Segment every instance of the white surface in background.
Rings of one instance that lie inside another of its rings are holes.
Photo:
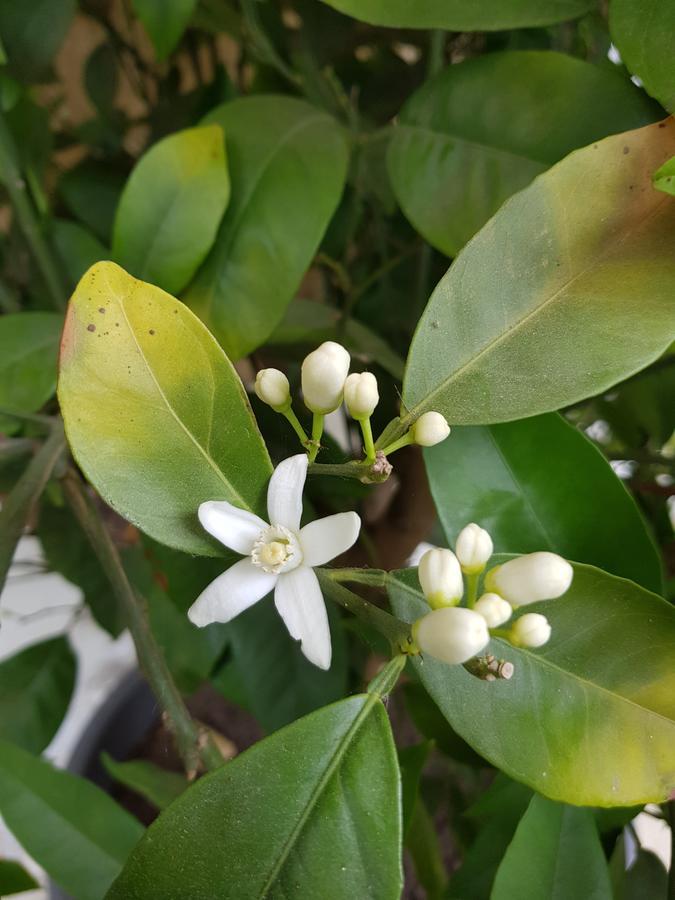
[[[44,755],[61,767],[66,765],[82,732],[99,706],[128,671],[135,667],[135,653],[128,632],[114,640],[96,624],[88,610],[81,605],[81,592],[58,575],[41,571],[42,558],[39,543],[35,538],[27,537],[21,540],[0,604],[0,661],[29,646],[61,634],[67,634],[78,661],[77,683],[70,708],[57,734]],[[43,885],[46,881],[44,875],[27,856],[4,826],[0,818],[0,857],[19,860]],[[21,900],[46,900],[47,892],[40,890],[20,894]]]

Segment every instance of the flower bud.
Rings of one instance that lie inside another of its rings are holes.
[[[289,381],[284,373],[274,368],[269,368],[258,371],[255,383],[255,392],[259,399],[270,406],[276,411],[284,411],[289,407],[291,402]]]
[[[535,648],[540,647],[547,643],[551,635],[551,627],[545,616],[537,613],[530,613],[522,616],[515,621],[510,631],[509,637],[511,642],[516,646],[527,648]]]
[[[474,611],[463,607],[447,608],[435,609],[414,623],[412,630],[413,639],[422,653],[427,653],[449,664],[461,664],[474,656],[487,645],[490,639],[487,625],[483,617]]]
[[[418,567],[418,577],[425,597],[430,606],[435,609],[443,607],[456,606],[462,598],[464,586],[460,566],[455,554],[449,549],[435,548],[427,551],[421,558]]]
[[[302,363],[301,378],[304,401],[308,409],[314,413],[325,414],[336,410],[342,402],[344,388],[349,369],[350,361],[349,353],[339,343],[327,341],[306,357]]]
[[[493,543],[489,533],[474,523],[470,523],[459,533],[455,547],[455,551],[463,572],[467,574],[477,574],[483,571],[493,552]]]
[[[353,373],[347,377],[344,387],[344,399],[350,415],[357,420],[369,418],[374,411],[379,401],[378,385],[375,376],[371,373],[365,372],[363,373]]]
[[[498,595],[493,593],[484,593],[477,601],[473,609],[484,618],[489,628],[496,628],[508,621],[512,614],[512,608],[508,602]]]
[[[431,411],[425,413],[417,419],[410,429],[413,442],[419,445],[430,447],[446,439],[450,433],[450,428],[446,420],[440,413]]]
[[[557,598],[566,592],[570,585],[573,577],[573,569],[568,562],[556,554],[543,551],[520,556],[490,570],[485,579],[486,590],[497,593],[509,602],[514,608],[538,601]]]

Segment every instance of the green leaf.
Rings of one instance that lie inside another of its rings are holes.
[[[508,201],[462,251],[434,291],[413,337],[403,389],[403,428],[425,410],[440,410],[452,424],[484,424],[507,421],[557,409],[602,391],[653,361],[667,348],[675,333],[675,270],[670,263],[675,232],[675,204],[651,186],[651,173],[675,152],[675,119],[616,136],[571,154]]]
[[[38,889],[39,885],[35,881],[23,868],[19,863],[9,860],[0,860],[0,896],[5,897],[31,890]]]
[[[521,900],[559,900],[576,897],[586,900],[612,900],[612,893],[606,861],[591,811],[555,803],[540,796],[534,796],[499,867],[490,900],[512,900],[517,897]]]
[[[428,656],[414,661],[419,677],[454,729],[478,752],[505,773],[553,799],[581,805],[626,806],[665,799],[675,785],[675,607],[634,584],[585,565],[575,564],[573,586],[558,600],[530,605],[525,611],[545,613],[553,629],[550,643],[536,651],[517,649],[500,639],[493,639],[487,652],[514,662],[515,672],[510,681],[484,682],[470,675],[462,666],[448,666]],[[396,573],[390,580],[390,595],[396,614],[412,622],[427,610],[414,571]]]
[[[654,173],[653,180],[654,187],[663,192],[670,195],[675,196],[675,156],[669,160]]]
[[[406,707],[415,726],[420,733],[429,740],[433,740],[438,749],[451,758],[463,764],[480,767],[486,766],[485,761],[473,751],[471,747],[453,730],[425,689],[419,682],[411,681],[402,686]]]
[[[197,0],[132,0],[132,4],[136,13],[146,29],[155,48],[158,59],[163,60],[175,49],[188,25],[197,4]]]
[[[57,219],[52,222],[52,234],[55,246],[66,271],[71,284],[75,285],[89,268],[97,262],[107,259],[109,252],[97,237],[85,227],[76,222],[63,219]]]
[[[398,759],[401,777],[403,835],[405,839],[409,831],[417,801],[422,773],[434,744],[429,741],[398,749]]]
[[[403,380],[404,362],[391,348],[381,336],[356,319],[350,318],[343,322],[341,313],[338,309],[316,302],[300,298],[291,303],[284,318],[269,339],[269,343],[276,346],[293,345],[308,345],[314,347],[325,341],[334,339],[337,328],[343,323],[344,329],[341,340],[352,355],[362,363],[375,362],[396,380]]]
[[[258,347],[270,336],[281,319],[315,253],[341,195],[346,175],[348,152],[345,136],[338,123],[325,113],[295,98],[278,96],[255,96],[227,102],[209,114],[204,123],[220,125],[226,134],[233,195],[211,254],[187,291],[186,302],[211,329],[232,359],[238,359]]]
[[[135,760],[127,762],[120,762],[112,758],[109,754],[104,752],[101,757],[104,766],[109,775],[117,781],[146,799],[160,810],[168,806],[187,789],[188,783],[183,775],[162,768],[148,761],[142,760]]]
[[[516,51],[491,53],[448,68],[422,86],[403,107],[389,147],[387,162],[394,192],[407,218],[430,243],[449,256],[454,256],[512,194],[528,185],[534,177],[575,149],[611,134],[645,125],[659,118],[660,109],[620,73],[557,52]]]
[[[177,293],[187,285],[213,245],[220,221],[227,206],[230,192],[223,133],[220,127],[214,125],[180,131],[156,143],[142,157],[130,175],[120,200],[114,224],[112,252],[116,261],[135,276],[157,285],[170,293]]]
[[[94,49],[87,60],[84,73],[84,79],[87,92],[92,101],[102,115],[108,117],[113,114],[115,97],[118,89],[118,72],[117,55],[111,43],[103,42]]]
[[[611,0],[609,7],[609,23],[613,41],[618,49],[623,61],[632,74],[639,77],[648,93],[657,99],[671,112],[675,111],[675,58],[673,52],[673,35],[675,31],[675,7],[670,0]]]
[[[117,204],[125,182],[125,175],[111,168],[110,164],[87,159],[76,167],[65,173],[58,182],[58,190],[68,209],[102,241],[109,244]]]
[[[126,626],[126,618],[110,588],[110,584],[97,559],[92,552],[91,545],[68,508],[43,504],[40,514],[37,531],[47,564],[50,568],[81,589],[86,603],[99,625],[115,638]]]
[[[11,72],[21,79],[27,81],[36,81],[45,75],[52,60],[63,40],[72,20],[76,7],[76,0],[32,0],[27,4],[19,3],[12,0],[1,0],[0,5],[0,32],[3,46],[8,58]]]
[[[165,900],[170,896],[188,897],[192,900],[246,900],[288,897],[298,898],[398,900],[401,889],[400,851],[401,837],[399,781],[395,750],[387,716],[379,699],[373,694],[356,696],[320,710],[265,739],[212,774],[201,779],[155,821],[106,897],[110,900]]]
[[[407,0],[323,0],[336,9],[370,24],[401,28],[434,28],[455,31],[489,31],[546,25],[578,17],[589,11],[595,5],[589,0],[511,0],[507,3],[502,0],[483,0],[479,3],[462,0],[416,0],[415,4]]]
[[[98,263],[83,277],[70,302],[61,349],[59,395],[68,438],[77,461],[93,485],[113,508],[156,540],[189,553],[216,556],[224,549],[206,535],[197,520],[197,506],[206,499],[225,499],[242,508],[264,513],[263,499],[272,467],[240,380],[215,340],[186,307],[158,288],[135,280],[113,263]]]
[[[40,409],[53,394],[56,386],[56,368],[59,341],[63,322],[62,316],[56,313],[40,312],[22,312],[0,316],[0,407],[14,412],[32,413]]]
[[[625,842],[622,835],[617,842],[610,863],[610,873],[614,900],[668,900],[668,872],[660,858],[653,853],[641,847],[637,849],[637,857],[632,863],[630,868],[626,869],[626,861]]]
[[[266,731],[273,731],[316,709],[342,697],[347,692],[347,647],[340,617],[331,603],[327,605],[333,651],[331,666],[328,671],[320,671],[305,658],[296,642],[291,639],[270,598],[248,609],[228,625],[234,663],[244,685],[248,707]]]
[[[65,449],[65,441],[62,428],[55,425],[49,436],[34,456],[4,501],[0,510],[0,593],[2,592],[17,544],[28,522],[35,505],[46,486]]]
[[[11,741],[31,752],[40,753],[48,746],[66,714],[75,685],[76,661],[66,638],[61,637],[33,645],[0,663],[0,740]]]
[[[579,431],[555,413],[510,423],[489,426],[456,428],[448,440],[424,452],[432,493],[449,545],[453,546],[459,530],[474,520],[491,533],[497,553],[526,553],[547,549],[572,559],[588,563],[639,583],[658,594],[662,589],[661,560],[636,504],[599,450]]]
[[[446,896],[448,900],[485,900],[489,895],[495,875],[504,854],[512,839],[520,819],[525,812],[532,797],[531,791],[524,786],[498,773],[494,781],[483,795],[463,814],[480,828],[463,858],[460,868],[452,875]]]
[[[60,770],[7,742],[0,741],[0,812],[7,826],[24,848],[48,874],[77,900],[99,900],[108,886],[118,874],[131,850],[143,833],[143,827],[106,794],[89,781]]]

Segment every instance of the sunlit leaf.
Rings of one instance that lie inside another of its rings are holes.
[[[672,265],[672,248],[675,237],[675,202],[652,187],[650,174],[675,153],[675,120],[670,120],[610,138],[571,154],[509,200],[463,250],[434,291],[416,331],[409,355],[403,394],[403,427],[425,410],[440,410],[452,424],[489,424],[553,410],[600,392],[647,365],[665,350],[675,335],[675,269]]]
[[[76,459],[96,489],[121,514],[157,540],[190,553],[219,556],[224,549],[206,535],[197,520],[197,507],[207,499],[223,499],[264,514],[264,497],[271,464],[239,378],[213,337],[185,306],[157,288],[134,279],[113,263],[100,263],[84,275],[70,303],[61,351],[59,394],[67,435]]]

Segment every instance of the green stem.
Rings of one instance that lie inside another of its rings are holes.
[[[353,478],[365,484],[382,483],[388,479],[391,470],[377,468],[377,464],[366,461],[354,461],[338,464],[322,464],[311,462],[311,455],[310,462],[309,475],[324,475]]]
[[[0,175],[6,187],[20,227],[30,247],[32,254],[44,280],[47,290],[56,309],[65,309],[65,292],[59,268],[43,235],[23,177],[18,164],[18,154],[3,112],[0,109]]]
[[[222,756],[206,731],[201,731],[192,719],[174,682],[161,650],[150,627],[145,600],[139,595],[129,581],[116,546],[93,504],[87,495],[77,474],[72,470],[61,480],[64,494],[89,542],[117,598],[125,612],[128,626],[137,651],[139,662],[160,705],[170,721],[178,749],[189,777],[194,777],[201,764],[207,770],[214,770],[223,764]]]
[[[340,582],[353,583],[357,583],[379,587],[385,587],[388,573],[384,570],[378,569],[348,568],[330,569],[330,577],[334,580]]]
[[[375,460],[376,453],[374,445],[370,417],[358,421],[361,429],[364,441],[365,458],[367,462],[373,463]]]
[[[316,570],[323,591],[328,597],[377,630],[387,638],[395,651],[400,652],[410,647],[411,643],[410,625],[401,621],[389,613],[375,606],[341,585],[335,577],[333,570],[320,568]]]
[[[383,449],[383,453],[387,456],[400,449],[406,446],[413,444],[414,440],[411,432],[408,431]]]
[[[367,688],[367,693],[371,694],[375,694],[382,698],[391,692],[394,688],[405,666],[407,657],[402,652],[394,656],[386,663],[378,674],[369,684]]]
[[[306,448],[309,443],[309,439],[291,406],[287,410],[282,413],[290,424],[298,437],[302,445]]]
[[[477,599],[477,591],[479,578],[479,574],[468,574],[464,577],[466,578],[467,594],[467,604],[468,608],[473,609]]]
[[[311,444],[309,452],[309,465],[313,464],[320,449],[321,445],[321,438],[323,434],[324,424],[324,414],[314,412],[313,417]]]

